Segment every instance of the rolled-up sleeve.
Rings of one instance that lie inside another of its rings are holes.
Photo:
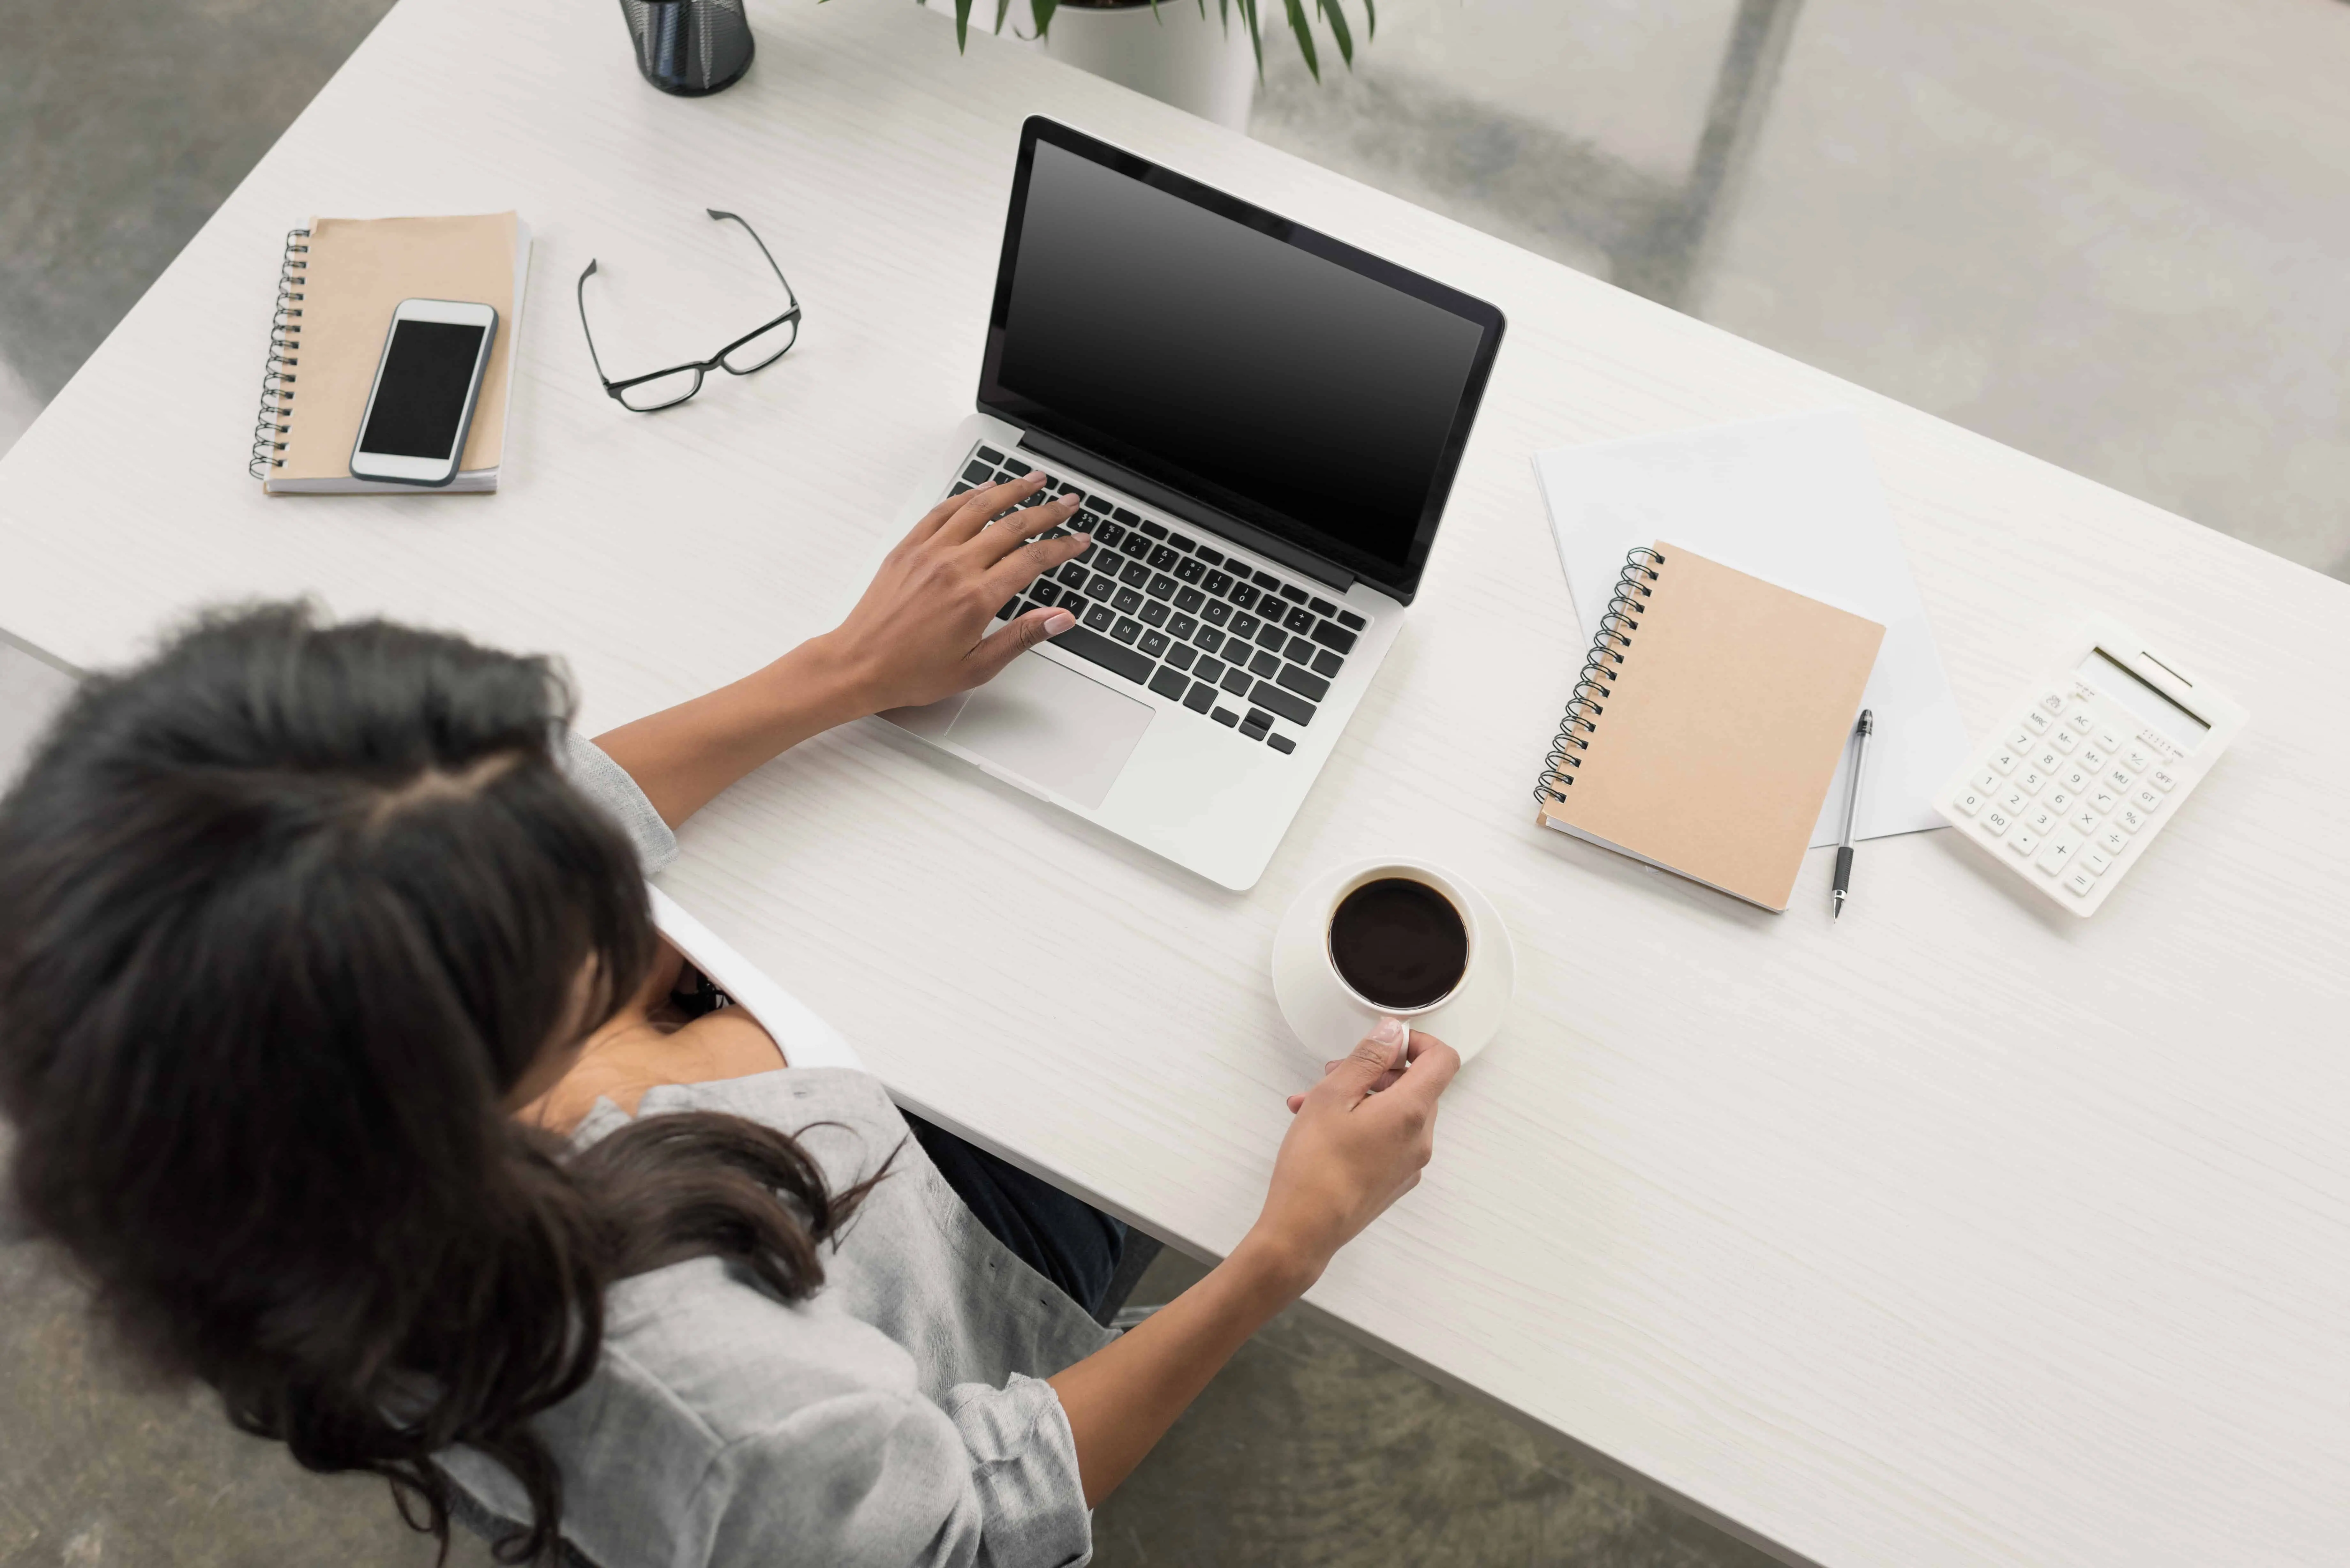
[[[556,760],[569,782],[604,812],[624,832],[635,848],[644,874],[649,878],[665,868],[678,857],[678,845],[673,834],[632,777],[593,742],[567,727],[561,731]]]
[[[1003,1389],[972,1383],[951,1389],[943,1409],[917,1395],[859,1395],[822,1401],[772,1430],[732,1441],[713,1463],[702,1496],[709,1531],[705,1561],[716,1565],[806,1560],[858,1568],[1071,1568],[1090,1562],[1091,1540],[1072,1433],[1054,1389],[1043,1381],[1015,1375]]]

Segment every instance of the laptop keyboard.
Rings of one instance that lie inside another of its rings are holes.
[[[1055,528],[1045,537],[1087,531],[1096,542],[1085,555],[1038,578],[996,614],[1003,621],[1039,606],[1068,608],[1080,623],[1050,644],[1251,740],[1289,754],[1323,701],[1366,625],[1364,618],[1317,596],[1317,589],[1289,579],[1046,472],[1038,500],[1069,493],[1083,495],[1079,529]],[[983,443],[975,448],[951,493],[1018,479],[1039,468]]]

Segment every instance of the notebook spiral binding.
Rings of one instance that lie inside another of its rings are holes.
[[[1546,753],[1544,771],[1534,792],[1536,802],[1564,802],[1590,742],[1641,614],[1666,556],[1645,545],[1629,551],[1578,677],[1552,746]]]
[[[271,468],[284,466],[284,460],[276,454],[285,450],[296,376],[289,372],[297,361],[307,265],[308,229],[289,230],[283,255],[266,363],[248,472],[255,480],[265,480]]]

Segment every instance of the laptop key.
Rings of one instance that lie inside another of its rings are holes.
[[[1280,585],[1279,591],[1282,596],[1302,606],[1307,602],[1308,595],[1305,589],[1294,585]]]
[[[1175,596],[1174,602],[1178,609],[1188,612],[1197,612],[1206,601],[1204,596],[1198,588],[1183,587]]]
[[[1127,508],[1118,507],[1113,509],[1112,515],[1117,522],[1128,527],[1139,526],[1141,520],[1139,516]]]
[[[1179,639],[1188,640],[1198,628],[1198,622],[1189,615],[1178,614],[1166,623],[1170,635]]]
[[[1205,564],[1194,557],[1180,558],[1172,570],[1175,576],[1185,583],[1196,583],[1203,578],[1207,571]]]
[[[1129,587],[1139,588],[1148,582],[1151,575],[1147,566],[1139,562],[1128,562],[1118,574],[1119,580]]]
[[[1222,553],[1204,545],[1201,545],[1196,547],[1196,554],[1211,566],[1222,565],[1225,559]]]
[[[983,444],[977,448],[977,457],[992,466],[1003,464],[1006,461],[1005,454]]]
[[[1153,692],[1173,701],[1181,701],[1188,692],[1190,682],[1187,677],[1180,671],[1162,668],[1149,680],[1149,688]]]
[[[1021,602],[1016,595],[997,611],[994,618],[1006,621],[1012,618]]]
[[[1169,651],[1170,641],[1163,632],[1155,629],[1144,632],[1139,646],[1143,652],[1156,659]]]
[[[1144,520],[1139,524],[1142,531],[1155,539],[1163,540],[1169,537],[1170,531],[1164,524]]]
[[[1324,621],[1316,624],[1310,632],[1313,640],[1343,655],[1350,652],[1357,639],[1355,631],[1343,628],[1331,622]]]
[[[1289,640],[1285,649],[1285,657],[1292,661],[1303,664],[1307,663],[1316,650],[1314,645],[1305,639],[1293,637]]]
[[[1059,601],[1060,588],[1049,580],[1040,580],[1032,584],[1028,591],[1029,595],[1037,604],[1048,607],[1056,605]]]
[[[1309,599],[1308,606],[1315,614],[1326,618],[1336,615],[1336,607],[1327,601],[1317,597]]]
[[[1232,617],[1229,628],[1231,635],[1237,639],[1246,639],[1253,637],[1263,624],[1254,617],[1242,612]]]
[[[1362,617],[1350,611],[1339,610],[1336,618],[1344,628],[1358,632],[1365,628],[1366,623]]]
[[[1311,612],[1301,606],[1289,610],[1284,618],[1284,624],[1291,631],[1300,633],[1309,632],[1317,623],[1316,618]]]
[[[1086,611],[1084,618],[1084,625],[1097,631],[1107,631],[1115,621],[1115,615],[1108,606],[1097,603]],[[1071,634],[1063,634],[1065,639]]]
[[[1295,741],[1288,737],[1278,733],[1268,733],[1265,740],[1267,745],[1283,753],[1294,753],[1295,744]]]
[[[1095,573],[1086,582],[1085,590],[1088,597],[1097,599],[1107,600],[1117,592],[1117,584],[1114,578],[1105,574]]]
[[[1229,591],[1226,597],[1235,605],[1244,610],[1253,608],[1260,597],[1259,590],[1244,582],[1237,582]]]
[[[1099,518],[1090,524],[1088,531],[1099,545],[1110,548],[1116,548],[1126,537],[1127,530],[1106,518]]]
[[[1284,664],[1276,678],[1279,685],[1296,692],[1310,701],[1320,702],[1327,696],[1328,682],[1313,675],[1295,665]]]
[[[1180,670],[1190,670],[1199,656],[1198,650],[1187,643],[1178,643],[1166,651],[1163,657],[1167,664]]]
[[[1118,547],[1123,554],[1139,561],[1147,555],[1152,547],[1152,543],[1147,535],[1138,532],[1129,532]]]
[[[1083,504],[1084,509],[1088,512],[1097,514],[1106,519],[1110,510],[1110,504],[1105,499],[1099,496],[1088,496]]]
[[[1148,625],[1154,627],[1165,627],[1171,613],[1170,607],[1162,601],[1153,600],[1145,604],[1139,613],[1139,618]]]
[[[1207,603],[1200,611],[1201,618],[1212,626],[1221,626],[1230,619],[1233,612],[1232,605],[1221,600],[1214,600]]]
[[[1211,628],[1204,628],[1194,635],[1192,640],[1207,653],[1216,653],[1221,649],[1225,640],[1225,634]]]
[[[1229,670],[1220,684],[1222,691],[1237,696],[1246,693],[1253,684],[1253,679],[1247,670],[1240,669]]]
[[[1164,599],[1171,597],[1179,587],[1174,579],[1163,574],[1152,576],[1149,582],[1147,591],[1155,597]]]
[[[1050,646],[1067,651],[1138,683],[1146,681],[1153,668],[1152,661],[1146,657],[1083,628],[1070,629],[1051,639]]]
[[[994,483],[993,464],[973,461],[964,469],[962,477],[972,485]]]
[[[1195,682],[1183,701],[1186,707],[1196,712],[1206,713],[1212,707],[1216,694],[1213,686],[1201,682]]]
[[[1131,615],[1140,607],[1144,602],[1141,597],[1135,589],[1122,588],[1116,594],[1111,602],[1115,608],[1123,614]]]
[[[1253,640],[1261,648],[1277,651],[1284,646],[1287,640],[1287,634],[1278,626],[1267,624],[1260,628]]]
[[[1211,715],[1215,722],[1227,726],[1233,726],[1237,724],[1239,716],[1234,711],[1218,707]]]
[[[1260,651],[1252,656],[1249,668],[1253,674],[1265,678],[1274,678],[1284,667],[1277,654],[1270,651]]]
[[[1283,586],[1278,578],[1268,573],[1262,571],[1252,571],[1250,579],[1258,588],[1269,591],[1279,591]]]
[[[1196,541],[1180,534],[1170,534],[1167,541],[1177,549],[1187,552],[1193,550],[1196,546]]]
[[[1155,569],[1165,571],[1174,566],[1180,559],[1179,554],[1170,545],[1162,543],[1152,548],[1148,556],[1149,564]]]
[[[1193,670],[1197,680],[1213,684],[1221,681],[1227,670],[1227,666],[1222,661],[1211,657],[1201,657]]]
[[[1233,578],[1223,573],[1211,570],[1207,573],[1201,585],[1207,594],[1221,596],[1232,587]]]
[[[950,497],[968,493],[976,487],[967,481],[963,481],[957,483],[950,493]]]
[[[1059,580],[1074,588],[1083,589],[1090,575],[1081,564],[1072,561],[1063,566],[1055,575]]]
[[[1326,679],[1336,677],[1343,666],[1344,659],[1336,653],[1325,649],[1315,651],[1312,659],[1312,667],[1315,673]]]
[[[1251,701],[1302,727],[1309,723],[1316,710],[1310,702],[1267,681],[1258,681],[1249,695]]]
[[[1141,635],[1143,628],[1139,623],[1128,617],[1119,617],[1111,628],[1111,636],[1120,642],[1131,644]]]

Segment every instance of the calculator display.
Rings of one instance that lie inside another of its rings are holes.
[[[2094,649],[2078,668],[2078,673],[2156,730],[2182,753],[2191,753],[2200,745],[2211,726],[2101,649]]]

